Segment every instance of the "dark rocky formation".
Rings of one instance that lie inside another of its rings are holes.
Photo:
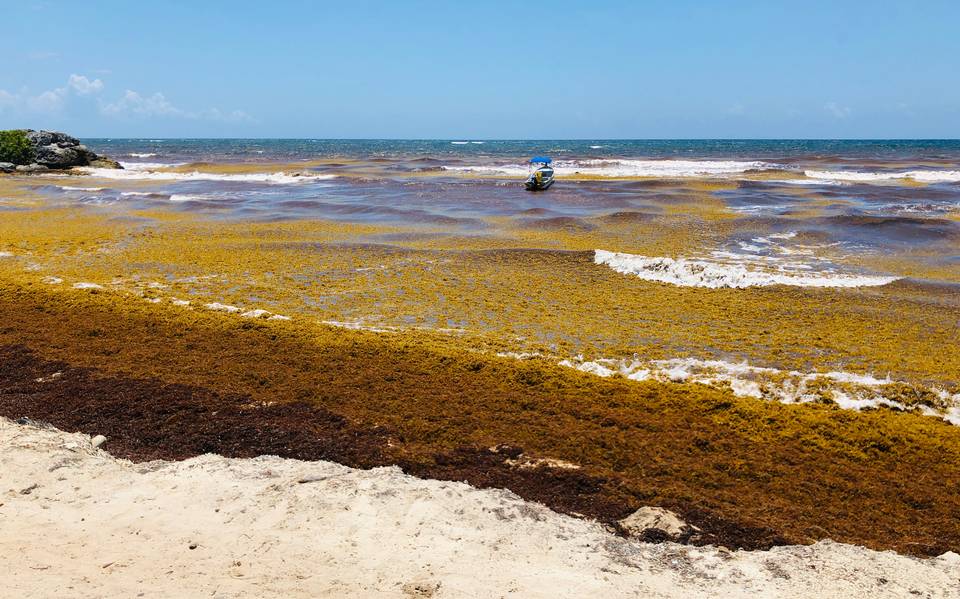
[[[90,150],[77,139],[62,132],[25,130],[23,132],[33,149],[33,158],[30,164],[14,165],[10,163],[0,163],[0,172],[40,172],[50,169],[60,170],[83,166],[119,169],[123,167],[117,162],[106,157],[100,156]]]

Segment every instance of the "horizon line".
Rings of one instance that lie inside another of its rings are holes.
[[[615,142],[654,141],[832,141],[913,141],[936,142],[960,142],[960,137],[953,138],[901,137],[853,137],[849,138],[799,137],[742,138],[730,137],[686,137],[628,138],[485,138],[463,137],[412,138],[402,137],[319,137],[315,136],[295,137],[233,137],[221,136],[209,137],[113,136],[96,137],[92,136],[77,136],[82,139],[113,140],[253,140],[340,141],[484,141],[551,142],[566,141],[583,142],[592,141]]]

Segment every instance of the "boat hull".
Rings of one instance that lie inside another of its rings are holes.
[[[535,181],[527,181],[525,184],[525,189],[528,191],[544,191],[548,189],[553,183],[554,181],[551,177],[551,179],[543,181],[539,183]]]
[[[547,189],[553,184],[555,175],[553,169],[545,166],[538,169],[525,181],[525,189],[529,191],[542,191]]]

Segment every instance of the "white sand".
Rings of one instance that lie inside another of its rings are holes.
[[[757,552],[740,552],[666,544],[651,545],[621,540],[594,523],[562,516],[503,491],[477,490],[464,484],[418,480],[389,467],[364,472],[325,462],[303,462],[273,458],[243,460],[206,456],[182,462],[157,462],[135,465],[93,448],[89,436],[17,425],[0,418],[0,595],[7,597],[393,597],[416,596],[457,597],[861,597],[960,596],[960,556],[950,553],[937,559],[923,560],[829,542]]]

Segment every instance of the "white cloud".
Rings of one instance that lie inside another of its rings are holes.
[[[68,86],[80,95],[86,95],[94,93],[98,93],[103,90],[104,84],[100,79],[91,80],[84,76],[73,74],[71,74],[68,81]]]
[[[241,122],[250,122],[254,120],[249,114],[241,110],[223,111],[218,108],[212,108],[199,112],[187,111],[176,106],[162,93],[158,92],[148,96],[133,90],[126,90],[123,96],[115,102],[101,104],[101,113],[107,116],[122,118],[139,117],[165,117],[226,122],[234,123]]]
[[[124,94],[118,101],[102,105],[101,112],[106,115],[115,116],[177,116],[193,118],[190,114],[174,106],[163,94],[158,92],[150,96],[144,96],[134,90],[126,90]]]
[[[171,118],[190,119],[225,122],[229,123],[254,122],[252,116],[242,110],[224,111],[216,107],[198,112],[186,110],[176,106],[161,92],[145,95],[133,90],[125,90],[124,94],[116,100],[111,102],[102,97],[106,84],[100,79],[71,73],[65,85],[32,96],[25,88],[16,93],[0,89],[0,113],[43,114],[51,115],[63,112],[73,98],[88,97],[95,97],[100,113],[104,116],[112,118]]]
[[[61,111],[65,103],[65,97],[67,93],[66,88],[58,88],[53,90],[43,92],[36,97],[28,98],[27,108],[33,111],[43,113],[53,113]]]
[[[25,90],[13,93],[0,89],[0,109],[7,109],[29,113],[52,114],[62,112],[71,94],[83,96],[100,93],[105,85],[99,78],[91,80],[84,76],[71,73],[65,86],[42,92],[36,95],[31,95]]]
[[[4,90],[0,89],[0,110],[6,107],[13,107],[18,101],[18,97]]]
[[[835,102],[832,101],[827,103],[824,108],[826,111],[836,118],[841,119],[848,117],[853,112],[848,106],[842,106]]]

